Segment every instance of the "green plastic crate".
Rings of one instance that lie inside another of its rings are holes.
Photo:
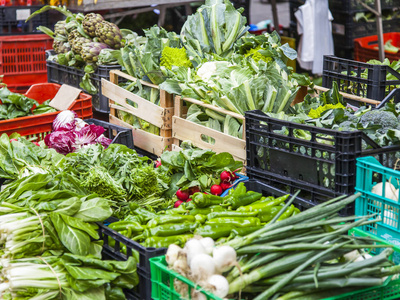
[[[355,190],[362,195],[356,200],[355,207],[355,215],[364,215],[375,214],[383,220],[380,222],[359,227],[364,231],[372,234],[387,241],[396,246],[400,246],[400,203],[396,201],[383,197],[386,193],[385,188],[382,194],[378,195],[371,192],[374,185],[379,182],[390,182],[394,185],[396,189],[400,187],[400,171],[394,170],[383,166],[373,157],[363,157],[357,159],[356,185]],[[400,254],[394,256],[394,263],[400,264]]]
[[[165,260],[165,256],[158,256],[150,259],[152,290],[152,300],[179,300],[183,298],[174,290],[174,280],[176,279],[181,281],[188,286],[189,296],[193,289],[199,289],[206,296],[207,300],[224,300],[204,290],[203,290],[193,282],[174,271],[169,269]],[[351,292],[322,299],[320,300],[383,300],[400,299],[400,279],[396,280],[391,280],[389,277],[382,286],[366,288]],[[356,228],[349,231],[349,235],[374,237],[373,238],[377,239],[376,237],[359,229]],[[400,253],[400,247],[394,247],[395,252]],[[381,239],[383,244],[389,244],[389,242]],[[191,299],[191,297],[187,297],[186,299]],[[371,251],[372,255],[375,251]]]

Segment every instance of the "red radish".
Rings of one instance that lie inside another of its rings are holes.
[[[222,182],[226,182],[231,180],[231,176],[230,172],[226,171],[223,171],[222,173],[221,171],[220,178]]]
[[[35,143],[35,145],[40,147],[40,144],[37,142],[32,142],[34,145]]]
[[[216,195],[218,196],[222,194],[223,191],[221,186],[219,185],[215,185],[217,184],[213,185],[212,185],[210,189],[211,194]]]
[[[235,180],[239,179],[239,177],[236,173],[232,173],[233,177],[232,175],[231,181],[235,181]]]
[[[10,142],[18,141],[16,140],[18,139],[13,139],[15,138],[11,139],[10,138]]]
[[[178,189],[176,193],[176,195],[179,200],[186,201],[189,197],[189,190],[185,190],[183,191],[180,189]]]
[[[201,192],[199,187],[197,186],[193,186],[195,187],[190,187],[189,190],[189,195],[192,195],[197,192]]]
[[[155,166],[157,169],[160,165],[161,167],[161,162],[162,161],[158,160],[155,162]]]
[[[223,191],[224,190],[225,190],[231,187],[231,184],[228,182],[222,182],[220,185]]]
[[[185,201],[188,202],[192,201],[192,198],[189,198],[189,199]]]
[[[184,204],[184,201],[178,200],[174,203],[174,208],[178,208],[183,202]]]

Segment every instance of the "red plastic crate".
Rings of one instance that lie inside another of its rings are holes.
[[[17,88],[30,86],[37,83],[43,83],[47,82],[47,71],[45,50],[52,49],[52,38],[44,34],[39,34],[35,35],[24,35],[0,36],[0,74],[4,75],[3,80],[13,91],[21,91]]]
[[[36,141],[44,139],[45,135],[52,131],[52,123],[59,112],[53,112],[49,113],[31,116],[21,117],[9,120],[4,120],[0,121],[0,135],[4,133],[10,135],[15,132],[33,139],[34,137]],[[28,98],[35,99],[40,104],[47,100],[54,98],[60,87],[60,85],[52,83],[42,83],[38,84],[32,85],[25,94]],[[85,119],[92,118],[93,115],[92,110],[92,96],[84,93],[81,93],[78,99],[77,99],[70,105],[69,110],[75,111],[80,118]]]
[[[354,56],[356,61],[366,62],[372,59],[379,59],[378,44],[378,39],[377,35],[354,39]],[[396,47],[400,48],[400,32],[392,32],[383,34],[384,44],[388,41],[391,40],[392,45]],[[392,61],[400,59],[400,50],[396,53],[385,51],[385,57]]]

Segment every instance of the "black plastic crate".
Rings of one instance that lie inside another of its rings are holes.
[[[294,193],[298,189],[302,190],[300,197],[316,203],[320,203],[337,196],[345,194],[353,194],[355,186],[356,164],[356,158],[362,156],[373,156],[386,166],[393,166],[396,160],[395,154],[400,150],[400,146],[390,146],[382,148],[360,131],[344,132],[270,118],[261,111],[250,111],[245,113],[246,127],[247,175],[250,179],[257,179],[286,192]],[[311,136],[310,140],[301,139],[294,136],[294,130],[303,130]],[[284,128],[288,130],[287,135],[277,132]],[[363,143],[370,145],[371,149],[363,150]],[[353,212],[355,207],[348,208]]]
[[[93,124],[95,125],[102,126],[105,130],[104,134],[107,138],[112,139],[112,144],[121,144],[126,146],[131,149],[134,149],[134,143],[133,139],[132,130],[131,129],[116,125],[101,120],[93,119],[86,119],[85,122],[89,124]]]
[[[44,6],[40,5],[41,6],[6,6],[0,7],[0,35],[15,35],[20,34],[39,33],[43,33],[36,29],[39,26],[44,26],[49,27],[49,16],[47,12],[40,14],[29,21],[30,22],[25,23],[25,20],[34,12],[38,10]]]
[[[349,14],[352,14],[356,12],[363,12],[367,11],[367,9],[361,5],[359,1],[355,0],[329,0],[329,7],[331,11],[336,12],[336,11],[341,12],[345,12]],[[396,8],[400,7],[400,0],[381,0],[381,9],[389,9]],[[361,1],[363,2],[371,7],[375,9],[375,1],[373,0],[368,3],[365,3],[369,1]]]
[[[138,269],[139,281],[139,285],[133,289],[125,292],[129,299],[140,299],[146,300],[151,299],[151,285],[150,266],[149,259],[156,256],[160,256],[165,254],[167,249],[163,248],[144,247],[144,246],[130,239],[111,229],[103,223],[98,223],[100,239],[104,241],[103,248],[103,256],[112,259],[120,261],[126,260],[128,257],[133,255],[133,251],[137,251],[139,258]],[[114,246],[110,246],[109,239],[116,241]],[[126,246],[126,254],[122,252],[122,245]],[[117,220],[112,218],[108,221],[115,221]]]
[[[354,47],[354,39],[367,36],[376,35],[377,33],[377,27],[375,21],[369,22],[355,22],[353,18],[354,15],[347,14],[342,11],[333,13],[332,30],[333,37],[338,37],[335,41],[335,46]],[[383,28],[383,32],[396,32],[400,31],[400,18],[396,18],[389,20],[383,20],[382,23]]]
[[[340,91],[359,96],[380,101],[384,99],[390,91],[394,90],[398,86],[400,86],[400,73],[385,65],[376,65],[340,58],[333,56],[324,56],[323,69],[323,87],[332,88],[333,82],[337,82]],[[368,70],[368,74],[367,78],[362,78],[361,75],[365,70]],[[386,77],[389,73],[397,80],[387,80]]]
[[[51,60],[47,60],[47,70],[48,82],[60,84],[67,84],[81,89],[80,83],[84,75],[84,71],[73,67],[65,66]],[[93,108],[97,111],[101,113],[109,113],[110,111],[108,103],[108,98],[102,94],[102,90],[101,79],[103,78],[109,80],[109,72],[112,70],[121,70],[121,65],[100,65],[92,75],[91,73],[91,79],[93,84],[97,89],[98,93],[92,96],[92,102]],[[53,50],[46,50],[46,56],[48,57],[55,54]],[[84,90],[85,92],[89,94],[89,92]]]

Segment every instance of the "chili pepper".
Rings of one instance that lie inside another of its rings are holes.
[[[264,209],[268,207],[277,206],[279,205],[287,199],[290,195],[289,194],[281,197],[276,198],[273,200],[266,202],[255,204],[254,203],[250,205],[244,206],[238,208],[237,211],[255,211]]]
[[[240,195],[237,197],[231,197],[224,199],[222,206],[229,206],[233,208],[231,209],[236,209],[242,206],[248,205],[258,200],[263,196],[261,195],[263,194],[252,191],[248,191],[245,195]]]
[[[207,221],[206,224],[208,225],[215,224],[228,225],[226,224],[232,225],[236,227],[243,227],[258,226],[262,225],[259,218],[251,217],[244,217],[246,218],[240,217],[221,217],[219,218],[215,218]]]
[[[214,224],[212,225],[204,225],[200,227],[197,228],[194,233],[195,235],[199,235],[203,237],[209,237],[215,240],[221,237],[227,237],[231,234],[231,230],[235,228],[235,226],[228,224]]]
[[[119,232],[125,230],[127,230],[128,228],[132,231],[130,232],[142,232],[144,229],[141,224],[137,223],[139,222],[129,221],[117,221],[119,222],[110,223],[112,224],[108,225],[109,228]]]
[[[151,212],[145,208],[139,207],[134,210],[133,209],[133,214],[134,214],[140,217],[145,222],[146,222],[157,217],[158,215],[155,213]]]
[[[227,196],[237,197],[241,195],[245,195],[247,191],[247,190],[243,182],[240,182],[236,187],[235,189],[230,189]]]
[[[293,216],[300,213],[301,212],[300,209],[299,209],[296,207],[295,206],[292,216]]]
[[[198,193],[193,194],[191,203],[192,202],[194,202],[195,206],[201,208],[208,207],[212,205],[218,205],[222,203],[224,198],[222,197],[217,196],[209,194],[206,194],[198,192]]]
[[[203,215],[208,215],[209,213],[216,212],[220,212],[225,211],[227,210],[219,205],[215,205],[205,208],[195,208],[189,211],[189,214],[192,215],[202,214]]]
[[[250,226],[252,227],[236,228],[232,229],[231,234],[234,234],[236,236],[245,236],[262,228],[264,227],[262,226]]]
[[[154,236],[146,238],[146,239],[143,244],[145,247],[166,248],[170,245],[172,244],[176,244],[183,247],[187,240],[191,239],[193,236],[193,234],[187,234],[185,235],[176,235],[165,237]]]
[[[207,217],[206,215],[198,214],[196,215],[195,216],[196,223],[197,222],[201,224],[205,223],[207,221]]]
[[[147,227],[150,228],[156,227],[156,226],[165,224],[176,223],[191,222],[195,222],[195,217],[191,215],[162,215],[154,218],[147,223]]]
[[[220,217],[255,217],[258,213],[257,211],[253,212],[246,212],[228,211],[224,211],[220,212],[213,212],[208,214],[207,217],[208,220]]]
[[[259,218],[261,222],[268,222],[274,218],[283,207],[281,206],[274,206],[272,207],[267,207],[263,209],[258,211],[258,218]]]
[[[143,233],[144,238],[150,237],[153,236],[162,236],[164,237],[168,236],[179,235],[185,233],[192,232],[201,224],[197,223],[193,223],[185,222],[186,223],[174,224],[168,224],[162,225],[152,228],[145,229]]]
[[[294,206],[293,204],[289,206],[283,214],[279,217],[277,221],[283,220],[286,219],[292,215],[294,211]]]
[[[176,208],[168,209],[163,213],[167,214],[185,214],[189,211],[185,208],[185,205],[181,204],[180,206]]]
[[[135,215],[130,215],[126,216],[123,220],[124,221],[129,221],[141,223],[142,221],[140,217]]]
[[[261,197],[261,199],[254,202],[251,204],[265,203],[275,199],[273,196],[270,196],[266,197]]]

